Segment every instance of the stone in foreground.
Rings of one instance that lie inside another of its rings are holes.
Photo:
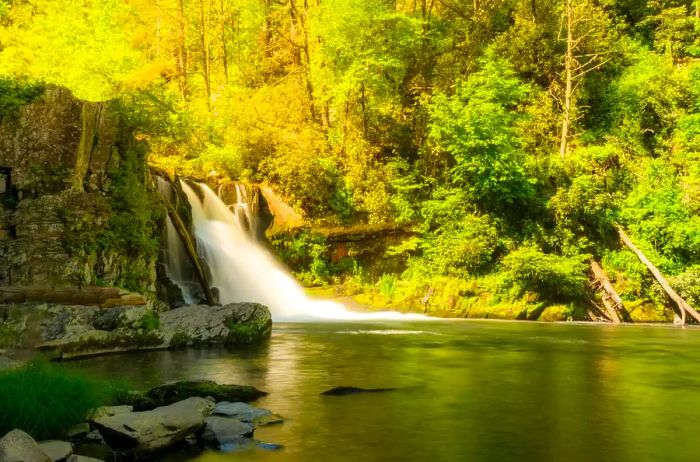
[[[201,434],[200,438],[206,443],[214,445],[218,448],[225,448],[247,444],[250,437],[252,437],[254,429],[250,424],[242,422],[233,418],[214,416],[206,418],[205,427]]]
[[[54,462],[64,461],[70,457],[73,453],[73,448],[71,444],[67,442],[54,440],[40,441],[38,445],[42,451],[46,453],[50,458]]]
[[[229,402],[220,402],[215,405],[214,415],[220,415],[234,418],[243,422],[259,426],[276,423],[281,423],[284,419],[280,416],[266,409],[252,407],[246,403],[238,402],[233,403]]]
[[[138,400],[134,404],[134,410],[140,411],[153,409],[157,407],[164,406],[192,397],[199,397],[203,398],[210,397],[217,401],[239,401],[248,402],[253,401],[263,396],[267,395],[267,393],[251,386],[218,384],[212,381],[180,381],[155,387],[147,392],[144,397]]]
[[[212,412],[214,405],[211,401],[197,397],[192,397],[180,402],[145,412],[133,412],[95,419],[93,423],[110,447],[120,453],[136,455],[148,453],[169,447],[173,444],[183,440],[204,427],[205,419]]]
[[[0,439],[0,461],[5,462],[52,462],[49,456],[43,451],[32,437],[26,433],[20,430],[13,430]]]

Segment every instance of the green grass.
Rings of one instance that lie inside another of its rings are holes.
[[[19,369],[0,372],[0,435],[16,428],[23,430],[38,439],[60,438],[75,424],[85,421],[93,410],[99,406],[112,404],[124,392],[124,388],[117,384],[89,377],[81,373],[68,370],[63,366],[42,361],[35,361]]]

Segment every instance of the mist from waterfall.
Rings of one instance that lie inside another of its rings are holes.
[[[310,298],[290,273],[263,247],[254,239],[252,231],[255,218],[250,208],[244,185],[236,185],[237,202],[229,207],[206,185],[200,184],[202,199],[187,182],[181,181],[182,189],[191,205],[194,230],[198,251],[208,266],[211,276],[211,285],[219,290],[219,300],[222,304],[240,302],[257,302],[268,306],[275,321],[304,321],[318,319],[356,320],[365,319],[421,319],[426,317],[395,312],[363,313],[352,312],[340,303]]]

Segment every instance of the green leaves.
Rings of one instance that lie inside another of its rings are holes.
[[[438,94],[433,97],[430,106],[429,134],[435,150],[449,154],[451,167],[448,174],[452,184],[465,190],[469,199],[488,209],[503,209],[513,205],[526,203],[533,195],[532,180],[527,178],[523,165],[524,162],[517,122],[523,117],[520,107],[527,99],[529,92],[528,86],[520,82],[511,66],[503,61],[490,56],[482,62],[482,68],[465,82],[457,82],[454,95]]]

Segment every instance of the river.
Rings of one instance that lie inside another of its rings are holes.
[[[697,436],[700,420],[700,329],[659,326],[620,326],[484,321],[376,321],[347,323],[276,324],[269,344],[238,350],[177,350],[98,357],[69,363],[73,367],[104,377],[127,379],[134,387],[145,388],[171,380],[202,379],[253,385],[271,394],[255,403],[287,417],[286,423],[256,429],[256,439],[285,445],[281,451],[254,450],[227,454],[210,451],[166,456],[166,462],[193,460],[201,462],[236,461],[325,462],[356,461],[473,461],[477,462],[534,461],[581,462],[698,461]],[[343,385],[371,388],[397,387],[396,391],[335,397],[319,395],[326,389]]]

